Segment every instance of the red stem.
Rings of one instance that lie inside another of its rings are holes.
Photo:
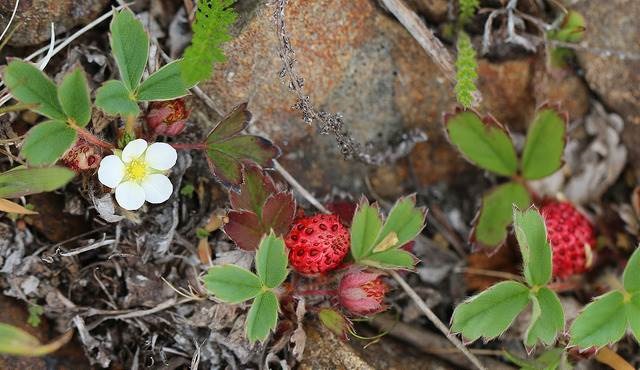
[[[79,133],[79,135],[88,142],[108,150],[113,151],[116,147],[110,143],[100,139],[85,129],[77,126],[70,126]]]
[[[178,150],[205,150],[206,148],[206,144],[204,143],[171,143],[170,145],[174,148]]]

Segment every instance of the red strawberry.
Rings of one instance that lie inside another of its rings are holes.
[[[591,250],[595,245],[596,241],[593,227],[590,221],[582,214],[569,202],[562,202],[554,201],[542,206],[541,211],[547,228],[548,238],[552,248],[553,258],[553,276],[557,278],[563,279],[571,275],[583,273],[591,266],[592,262]]]
[[[348,231],[341,223],[337,216],[320,214],[299,219],[295,222],[288,234],[285,241],[289,251],[289,261],[295,270],[303,274],[313,274],[322,273],[336,268],[348,253],[350,245],[350,236]]]

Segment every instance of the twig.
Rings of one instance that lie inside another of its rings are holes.
[[[467,267],[460,267],[455,269],[455,272],[460,273],[465,273],[497,278],[507,280],[513,280],[522,282],[525,280],[521,276],[505,272]]]
[[[107,317],[104,319],[127,319],[141,317],[153,314],[175,306],[180,305],[194,300],[196,299],[190,298],[186,298],[178,301],[174,298],[172,298],[150,309],[144,310],[139,310],[132,312],[124,314],[113,316]]]
[[[92,250],[105,246],[111,245],[115,243],[115,239],[108,239],[95,243],[91,244],[87,246],[75,249],[68,252],[66,252],[60,253],[60,256],[67,257],[76,255]]]
[[[474,366],[480,370],[487,370],[484,366],[466,347],[455,335],[450,332],[448,327],[444,324],[408,284],[396,271],[390,269],[389,273],[398,283],[430,321],[437,327],[456,348],[465,355]]]
[[[467,358],[445,338],[433,332],[416,327],[417,326],[399,322],[396,318],[389,314],[382,314],[377,316],[370,321],[371,325],[380,330],[386,331],[390,335],[404,342],[412,345],[424,352],[441,358],[454,365],[459,369],[466,369],[474,366]],[[483,358],[482,363],[488,368],[492,370],[512,370],[513,367],[491,358]],[[478,350],[470,349],[469,351],[477,355],[496,356],[502,355],[502,351],[488,350]]]
[[[324,213],[329,214],[330,212],[309,192],[305,188],[285,169],[274,159],[274,169],[279,172],[288,183],[296,190],[311,204],[319,210]]]

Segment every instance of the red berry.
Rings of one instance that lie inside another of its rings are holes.
[[[172,136],[177,136],[185,129],[187,120],[190,114],[190,110],[187,109],[183,98],[173,100],[155,102],[151,102],[149,111],[146,116],[147,125],[152,132],[157,135]]]
[[[351,270],[344,275],[340,282],[338,290],[339,303],[347,310],[352,313],[357,315],[366,316],[384,311],[386,308],[384,301],[385,296],[389,289],[388,285],[383,281],[380,273],[363,270]]]
[[[285,243],[289,249],[289,262],[296,271],[303,274],[313,274],[322,273],[335,269],[349,252],[350,242],[350,236],[348,231],[341,223],[337,215],[326,215],[322,214],[299,219],[294,224],[286,237]]]
[[[90,144],[83,139],[79,139],[75,144],[62,158],[64,165],[78,173],[83,171],[97,169],[102,158],[102,154],[100,149],[94,145]]]
[[[582,214],[569,202],[559,202],[555,201],[544,205],[541,209],[541,213],[544,217],[548,235],[548,239],[552,248],[553,262],[553,276],[557,278],[563,279],[571,275],[583,273],[591,266],[592,260],[591,249],[595,246],[596,242],[594,230],[590,221]]]

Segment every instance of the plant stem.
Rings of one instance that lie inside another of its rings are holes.
[[[170,144],[174,149],[181,150],[206,150],[206,144],[204,143],[172,143]]]
[[[634,367],[614,351],[607,347],[604,347],[598,351],[595,357],[597,361],[602,363],[610,367],[615,370],[634,370]]]
[[[108,150],[112,151],[116,148],[114,145],[99,138],[94,135],[87,130],[76,125],[70,125],[70,127],[74,129],[80,136],[88,142],[95,145]]]
[[[135,134],[136,116],[132,115],[127,115],[125,119],[125,132],[133,136],[135,136]]]

